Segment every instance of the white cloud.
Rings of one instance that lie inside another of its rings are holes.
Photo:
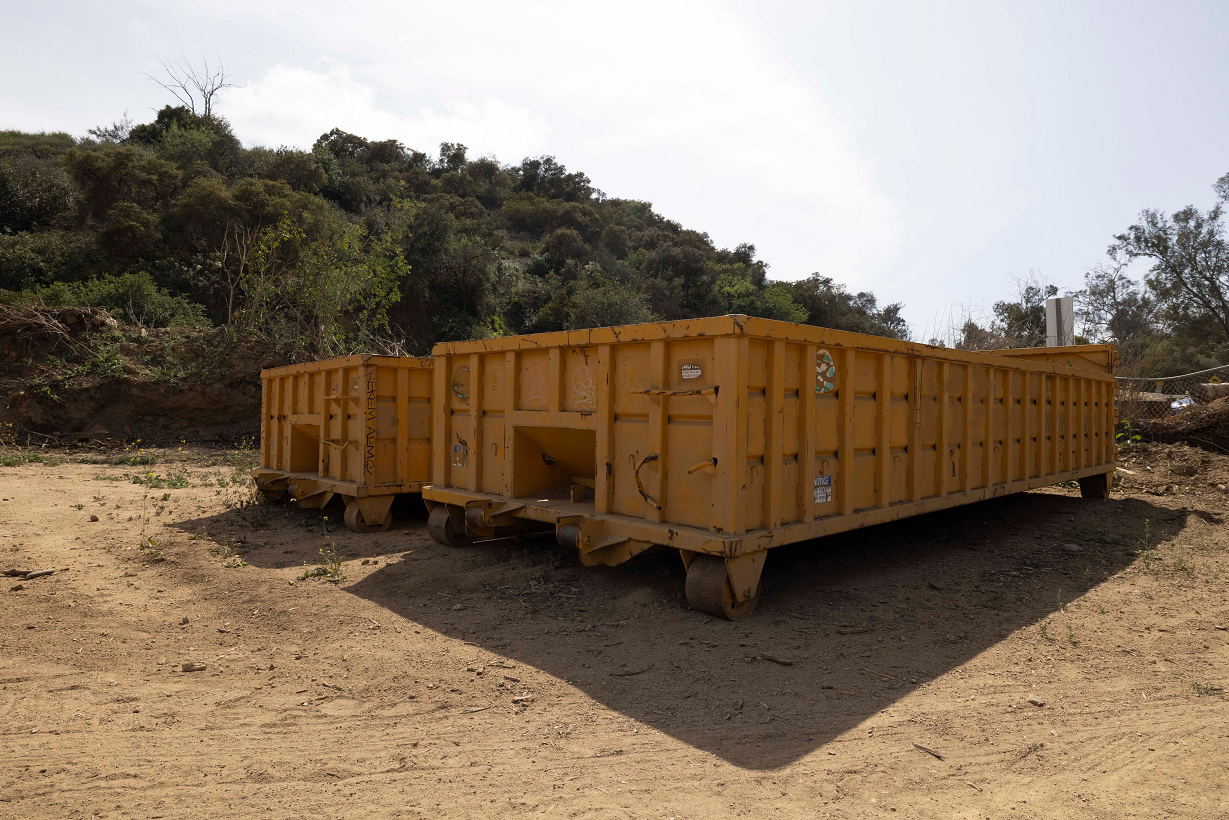
[[[690,228],[707,231],[720,246],[752,241],[777,277],[796,278],[817,269],[864,288],[872,272],[885,270],[895,255],[897,228],[892,204],[874,188],[871,165],[856,153],[846,129],[810,83],[765,46],[738,10],[722,3],[630,1],[619,5],[483,2],[440,4],[285,4],[235,5],[226,14],[262,16],[303,50],[326,56],[317,62],[285,58],[225,100],[225,110],[245,140],[304,145],[334,126],[375,139],[392,137],[430,153],[440,141],[463,141],[474,155],[493,153],[506,163],[546,152],[586,174],[611,195],[651,200],[660,212]]]
[[[285,144],[308,148],[317,137],[335,127],[373,139],[398,139],[411,147],[432,153],[440,141],[460,141],[482,152],[517,158],[547,145],[550,130],[543,120],[529,111],[489,97],[451,103],[442,110],[427,108],[400,112],[396,106],[381,106],[377,100],[377,88],[357,81],[346,64],[326,59],[319,70],[283,64],[272,66],[262,77],[226,93],[224,110],[244,140],[272,146]]]

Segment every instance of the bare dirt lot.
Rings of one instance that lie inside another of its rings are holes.
[[[48,461],[0,468],[0,569],[57,569],[32,581],[6,577],[0,592],[0,816],[17,818],[584,817],[897,817],[1024,818],[1225,817],[1229,752],[1229,605],[1226,596],[1229,459],[1176,445],[1123,456],[1123,485],[1106,501],[1084,500],[1069,486],[1030,493],[773,551],[758,613],[734,624],[686,610],[679,557],[664,554],[618,568],[585,569],[550,540],[503,540],[455,550],[430,542],[418,500],[407,500],[388,533],[355,536],[339,526],[342,512],[251,505],[244,452],[164,451],[156,463],[141,453],[62,453]]]

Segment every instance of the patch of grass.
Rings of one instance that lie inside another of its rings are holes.
[[[177,472],[170,471],[164,476],[156,474],[151,470],[144,473],[132,476],[131,483],[145,486],[151,489],[182,489],[190,486],[188,475],[185,469]]]
[[[319,578],[332,583],[339,583],[345,579],[345,570],[343,565],[344,555],[337,550],[336,544],[332,543],[328,548],[319,549],[320,557],[315,566],[304,565],[304,571],[299,580],[308,580],[314,578]]]
[[[41,463],[50,466],[56,466],[62,462],[58,459],[52,458],[30,450],[23,450],[14,452],[0,452],[0,467],[14,467],[34,463]]]
[[[1203,682],[1192,681],[1192,688],[1195,694],[1199,696],[1203,696],[1224,695],[1224,687],[1220,685]]]

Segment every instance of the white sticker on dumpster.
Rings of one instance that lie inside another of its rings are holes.
[[[832,501],[832,476],[823,475],[814,477],[814,503],[818,504]]]

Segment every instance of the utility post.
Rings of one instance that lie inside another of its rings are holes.
[[[1071,345],[1075,344],[1073,296],[1050,298],[1046,299],[1046,315],[1047,347],[1055,347]]]

